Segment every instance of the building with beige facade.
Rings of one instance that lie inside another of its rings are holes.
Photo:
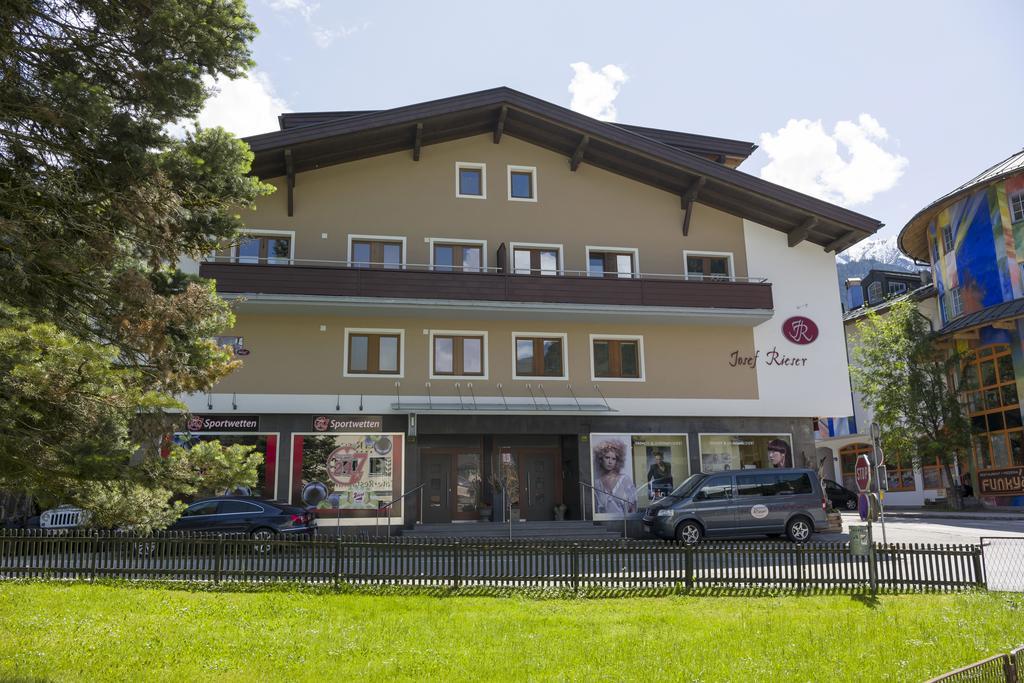
[[[187,396],[193,437],[249,440],[266,450],[265,495],[320,508],[321,525],[360,525],[384,515],[405,523],[512,518],[532,520],[629,517],[695,472],[767,465],[768,443],[783,441],[790,466],[815,466],[812,416],[850,414],[850,393],[834,255],[880,228],[873,219],[761,180],[735,168],[755,149],[752,143],[599,121],[509,89],[501,88],[383,111],[284,114],[278,131],[250,137],[255,173],[277,189],[245,214],[246,238],[196,266],[235,307],[238,324],[221,339],[234,347],[244,366],[206,395]]]

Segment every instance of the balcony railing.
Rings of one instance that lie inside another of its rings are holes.
[[[771,284],[763,279],[713,276],[642,273],[605,273],[604,277],[584,271],[548,270],[501,272],[496,268],[468,268],[414,264],[391,264],[339,261],[292,260],[292,264],[240,263],[224,258],[207,261],[200,265],[200,275],[217,280],[217,288],[220,293],[297,295],[424,300],[448,300],[713,309],[768,310],[773,308]]]

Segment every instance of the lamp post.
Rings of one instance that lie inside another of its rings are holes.
[[[885,475],[884,466],[884,453],[881,447],[880,441],[881,435],[881,428],[879,424],[873,421],[870,427],[870,432],[872,439],[872,452],[875,480],[874,486],[877,491],[879,506],[879,513],[883,537],[883,546],[887,546],[887,541],[884,518],[884,495],[881,483],[881,477]]]

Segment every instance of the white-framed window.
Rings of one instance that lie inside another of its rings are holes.
[[[357,268],[388,269],[399,269],[404,268],[406,261],[406,236],[395,236],[348,234],[348,249],[350,266]]]
[[[684,273],[690,279],[730,279],[734,278],[733,256],[731,252],[683,251]]]
[[[568,380],[567,333],[559,332],[512,332],[512,361],[513,379],[534,381],[539,380]]]
[[[642,335],[590,334],[591,381],[626,381],[641,382],[645,380],[644,344]]]
[[[888,291],[889,295],[896,295],[901,294],[907,290],[907,284],[902,282],[888,282]]]
[[[295,230],[242,229],[243,236],[239,243],[231,247],[231,261],[235,263],[275,265],[288,265],[294,262],[295,238]]]
[[[882,298],[882,286],[881,282],[875,281],[868,286],[867,291],[868,303],[878,303]]]
[[[360,328],[344,328],[343,377],[383,377],[402,378],[404,375],[405,329]]]
[[[514,242],[509,245],[512,273],[519,275],[537,275],[552,276],[561,275],[564,267],[563,254],[563,245],[557,244],[518,243]]]
[[[620,278],[626,279],[633,278],[639,273],[638,256],[638,248],[632,248],[592,246],[586,246],[587,266],[587,275],[591,277]]]
[[[536,202],[538,197],[537,190],[537,171],[535,167],[525,166],[507,165],[507,172],[508,201]]]
[[[963,308],[960,287],[949,289],[951,318],[959,317],[963,313]]]
[[[945,254],[952,253],[954,246],[954,234],[952,225],[947,225],[942,228],[943,252]]]
[[[429,330],[429,357],[430,379],[469,379],[486,380],[488,376],[488,333],[484,331],[450,330]]]
[[[457,198],[467,198],[486,199],[486,164],[470,162],[456,162],[455,189]]]
[[[1012,222],[1017,222],[1024,221],[1024,190],[1013,194],[1007,199],[1011,210]]]
[[[486,272],[487,266],[487,240],[448,238],[427,238],[430,251],[430,265],[432,270],[443,272]]]

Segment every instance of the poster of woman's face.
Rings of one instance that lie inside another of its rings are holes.
[[[771,467],[778,468],[793,467],[792,457],[789,444],[785,441],[781,439],[773,439],[767,443],[768,459]]]
[[[630,443],[631,435],[617,434],[594,434],[591,441],[593,473],[594,499],[594,510],[596,515],[610,515],[618,517],[625,513],[636,513],[636,491],[631,474],[633,469]]]

